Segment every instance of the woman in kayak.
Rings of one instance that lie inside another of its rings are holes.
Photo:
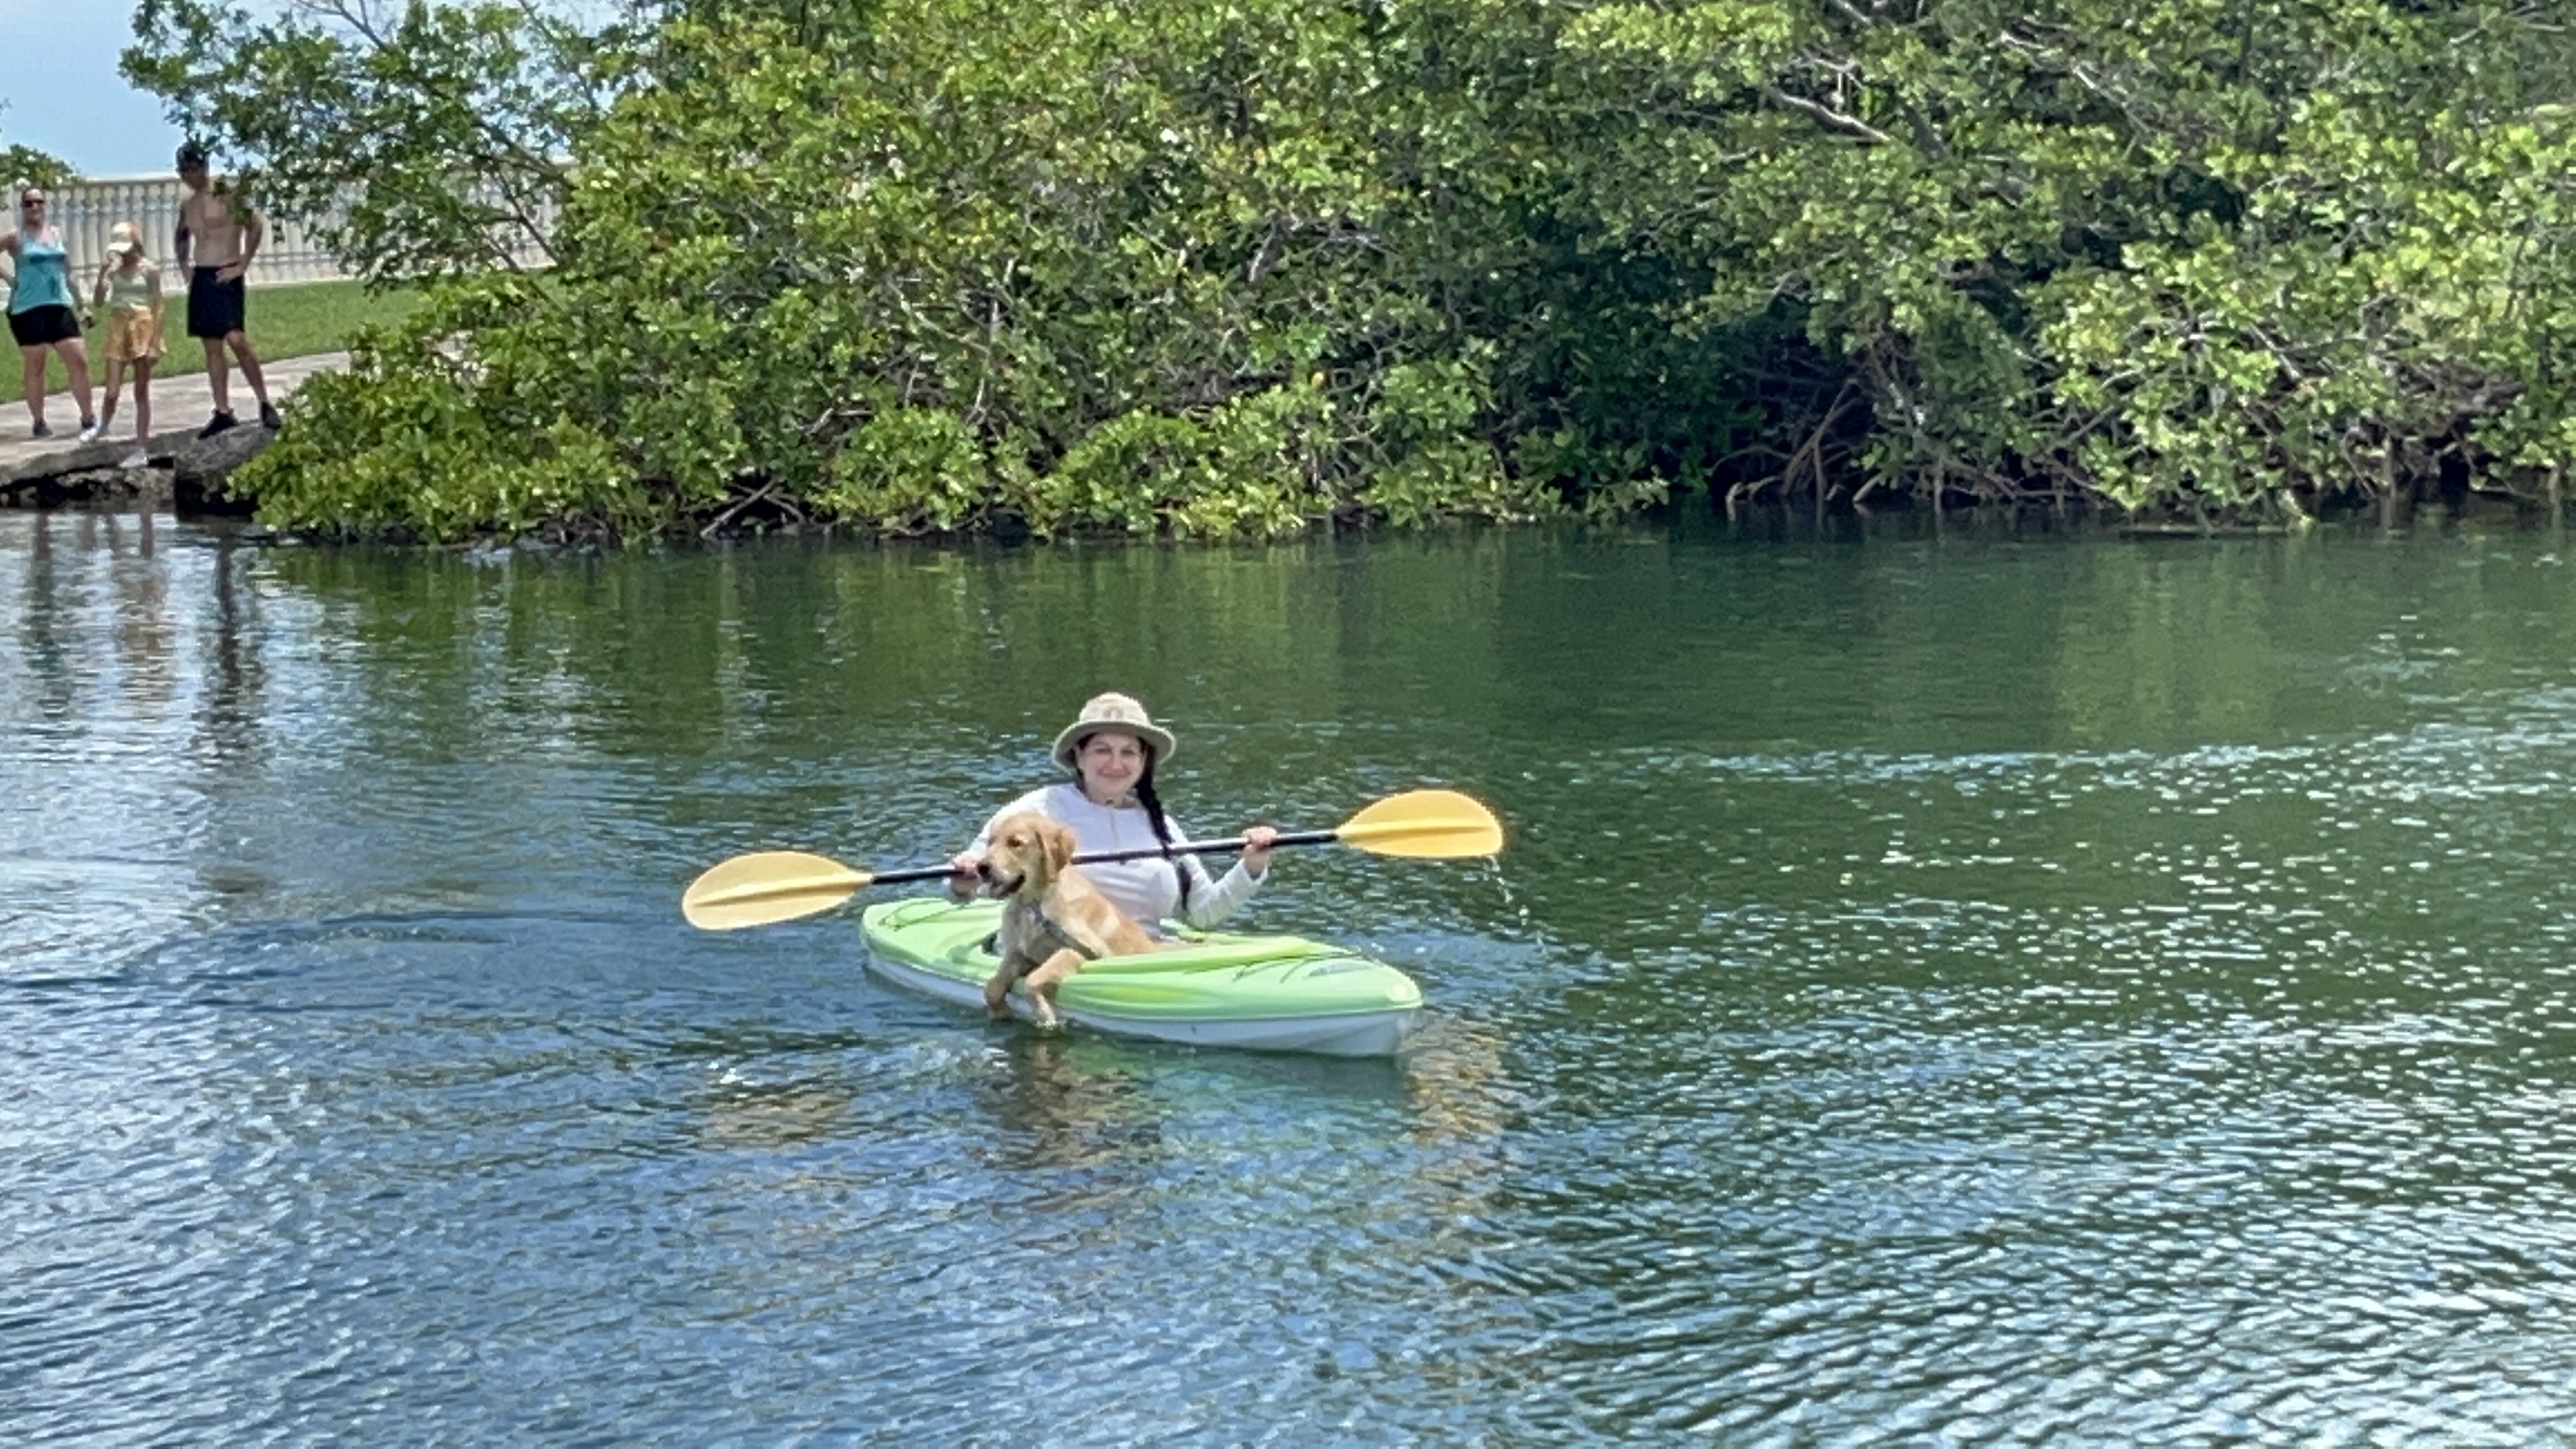
[[[1073,828],[1082,852],[1161,847],[1160,857],[1086,865],[1083,873],[1118,907],[1151,931],[1163,919],[1176,917],[1198,928],[1212,926],[1232,915],[1265,881],[1276,829],[1257,825],[1244,831],[1246,846],[1223,878],[1212,878],[1198,855],[1173,850],[1191,838],[1165,810],[1154,787],[1154,768],[1176,748],[1173,734],[1153,722],[1142,705],[1125,694],[1105,693],[1087,702],[1074,722],[1059,733],[1052,750],[1053,759],[1073,773],[1070,780],[1036,789],[996,811],[993,822],[1015,812],[1034,810]],[[968,850],[952,859],[951,893],[963,898],[977,890],[976,867],[991,839],[990,821]]]

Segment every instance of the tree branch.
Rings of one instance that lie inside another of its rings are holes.
[[[1859,119],[1834,110],[1817,101],[1788,94],[1775,86],[1764,85],[1760,92],[1766,99],[1784,108],[1810,116],[1828,129],[1875,144],[1893,144],[1893,138]]]

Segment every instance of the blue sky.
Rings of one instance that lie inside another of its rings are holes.
[[[124,0],[0,0],[0,100],[8,104],[0,116],[0,143],[22,143],[57,155],[88,176],[168,173],[180,134],[164,117],[161,100],[132,88],[117,72],[118,55],[131,41],[132,5]]]

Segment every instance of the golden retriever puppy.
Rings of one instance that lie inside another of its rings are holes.
[[[1137,923],[1118,910],[1072,862],[1077,847],[1073,829],[1037,812],[1018,812],[997,822],[977,871],[985,894],[1006,902],[999,938],[999,964],[984,988],[984,1000],[995,1017],[1009,1017],[1008,988],[1023,977],[1033,1020],[1041,1027],[1054,1027],[1058,1020],[1053,998],[1056,987],[1097,957],[1155,950],[1155,942]]]

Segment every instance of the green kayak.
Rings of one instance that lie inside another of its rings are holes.
[[[1096,960],[1056,991],[1057,1010],[1068,1020],[1097,1030],[1174,1042],[1347,1056],[1380,1056],[1394,1053],[1410,1032],[1421,1003],[1419,987],[1400,970],[1349,951],[1297,937],[1186,932],[1170,950]],[[982,988],[997,963],[987,943],[999,927],[1003,907],[1000,901],[915,898],[870,905],[861,913],[869,969],[899,985],[982,1011]],[[1012,1004],[1024,1017],[1028,1010],[1015,987]]]

